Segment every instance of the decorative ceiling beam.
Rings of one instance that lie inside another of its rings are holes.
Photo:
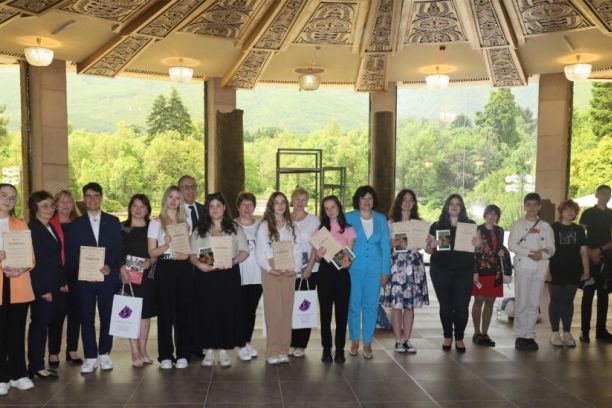
[[[283,0],[281,1],[273,1],[265,11],[265,13],[249,35],[244,37],[242,44],[243,51],[247,51],[255,47],[255,45],[261,41],[259,49],[263,49],[278,50],[283,37],[293,21],[291,17],[295,17],[302,7],[305,0],[297,0],[291,1]],[[264,36],[268,36],[266,40],[260,41]],[[289,7],[290,4],[295,7]]]
[[[5,8],[0,8],[0,26],[4,25],[15,17],[19,15],[19,13]]]
[[[476,31],[480,48],[505,47],[505,46],[516,47],[516,42],[504,9],[501,3],[495,0],[469,0],[469,4],[472,18],[476,26]]]
[[[60,9],[68,12],[80,14],[87,16],[113,21],[117,23],[123,23],[127,21],[140,11],[148,6],[152,6],[151,1],[143,0],[121,1],[105,0],[72,0]],[[156,0],[155,2],[167,3],[167,1]]]
[[[244,52],[241,57],[222,79],[221,85],[225,87],[229,87],[245,89],[253,89],[262,73],[271,59],[273,52],[266,50],[249,50],[251,51]]]
[[[527,81],[525,73],[516,51],[508,47],[502,48],[488,48],[483,50],[490,78],[494,87],[500,87],[523,86],[527,85]]]
[[[55,8],[61,7],[70,0],[40,0],[36,1],[26,0],[6,0],[4,1],[0,1],[0,5],[4,6],[8,10],[27,15],[41,15]]]
[[[360,54],[368,53],[395,52],[397,45],[397,38],[399,30],[402,0],[373,0],[371,3],[366,26],[364,32],[364,39],[361,45],[361,50]]]
[[[404,8],[402,11],[402,30],[399,32],[403,35],[399,40],[403,46],[411,44],[440,44],[458,42],[468,42],[468,37],[463,24],[458,13],[455,0],[409,0],[404,3]]]
[[[165,38],[177,28],[181,23],[183,21],[207,0],[180,0],[175,2],[172,5],[164,9],[161,13],[157,12],[155,18],[151,19],[143,26],[139,25],[137,33],[140,35],[149,37],[160,40]],[[208,0],[209,4],[212,0]]]
[[[390,53],[366,53],[361,59],[359,71],[355,83],[354,90],[362,92],[375,91],[385,91],[387,88],[387,79],[389,67]]]
[[[578,9],[605,34],[612,35],[612,3],[608,0],[572,0],[573,5]]]

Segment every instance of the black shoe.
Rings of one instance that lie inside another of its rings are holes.
[[[516,338],[515,343],[515,348],[518,350],[523,351],[528,350],[528,342],[526,338],[522,338],[518,337],[520,338]]]
[[[32,379],[37,378],[41,380],[47,381],[54,380],[58,380],[59,377],[56,371],[48,370],[49,373],[47,375],[41,374],[42,369],[39,371],[29,371],[29,378]]]
[[[478,343],[478,344],[490,347],[495,347],[495,345],[496,343],[486,334],[480,336],[480,343]]]
[[[539,347],[535,339],[529,338],[531,339],[527,339],[527,349],[531,351],[535,351],[539,349]]]
[[[74,365],[81,365],[83,364],[83,360],[80,358],[72,358],[68,352],[66,354],[66,361]]]
[[[336,350],[336,352],[334,354],[334,362],[338,364],[343,364],[345,361],[345,357],[344,350]]]
[[[328,348],[324,349],[322,354],[321,361],[325,363],[331,363],[333,362],[333,358],[331,353],[331,349],[326,349]]]
[[[601,340],[607,342],[612,342],[612,334],[606,330],[599,331],[599,329],[596,333],[596,338],[597,340]]]
[[[589,342],[590,344],[590,338],[588,333],[582,333],[579,337],[580,342],[588,344]]]
[[[457,352],[461,353],[465,353],[466,351],[466,347],[464,346],[459,346],[457,345],[457,341],[455,341],[455,347]]]
[[[472,338],[472,342],[479,345],[482,343],[480,343],[482,336],[480,333],[475,333]]]
[[[54,361],[48,360],[48,365],[53,368],[58,368],[60,365],[60,361],[58,360],[59,361]]]

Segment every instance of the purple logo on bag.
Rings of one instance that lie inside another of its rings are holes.
[[[311,302],[305,299],[304,300],[300,305],[299,308],[300,311],[304,312],[310,309]]]
[[[133,311],[130,307],[126,305],[119,313],[119,316],[124,319],[126,319],[130,317],[132,315]]]

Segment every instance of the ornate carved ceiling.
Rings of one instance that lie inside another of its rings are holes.
[[[259,83],[285,83],[297,81],[294,69],[312,64],[315,45],[322,48],[320,64],[324,69],[323,84],[353,84],[356,91],[383,91],[389,82],[422,83],[424,79],[423,67],[433,65],[451,65],[451,82],[481,81],[487,77],[494,86],[525,86],[530,75],[561,71],[568,58],[577,54],[590,55],[596,72],[612,72],[612,0],[119,0],[0,0],[0,54],[13,57],[22,53],[26,37],[43,37],[59,44],[55,49],[58,58],[74,62],[79,73],[112,77],[128,72],[144,76],[166,72],[170,60],[179,57],[197,61],[195,77],[221,76],[224,86],[251,89]],[[438,45],[446,45],[447,52],[439,53]],[[70,22],[70,29],[60,28]]]

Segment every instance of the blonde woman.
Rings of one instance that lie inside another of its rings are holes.
[[[194,282],[192,268],[188,259],[190,254],[173,251],[168,226],[175,224],[183,224],[187,227],[186,215],[179,187],[175,186],[169,186],[164,193],[161,204],[161,210],[158,218],[150,221],[147,234],[148,240],[148,253],[153,262],[157,258],[155,273],[155,298],[157,307],[158,325],[158,360],[162,369],[171,369],[174,365],[178,368],[187,368],[191,342],[190,319],[192,314],[191,305],[191,295]],[[176,345],[176,359],[173,353]],[[173,343],[173,327],[175,343]]]
[[[282,192],[274,192],[268,200],[262,221],[257,231],[256,254],[258,263],[262,270],[262,281],[264,296],[264,308],[267,332],[267,342],[266,357],[269,364],[289,363],[288,356],[291,339],[291,332],[295,277],[302,263],[301,256],[301,250],[296,242],[296,230],[290,217],[288,200]],[[289,241],[293,243],[294,269],[275,269],[271,263],[273,255],[272,242]]]

